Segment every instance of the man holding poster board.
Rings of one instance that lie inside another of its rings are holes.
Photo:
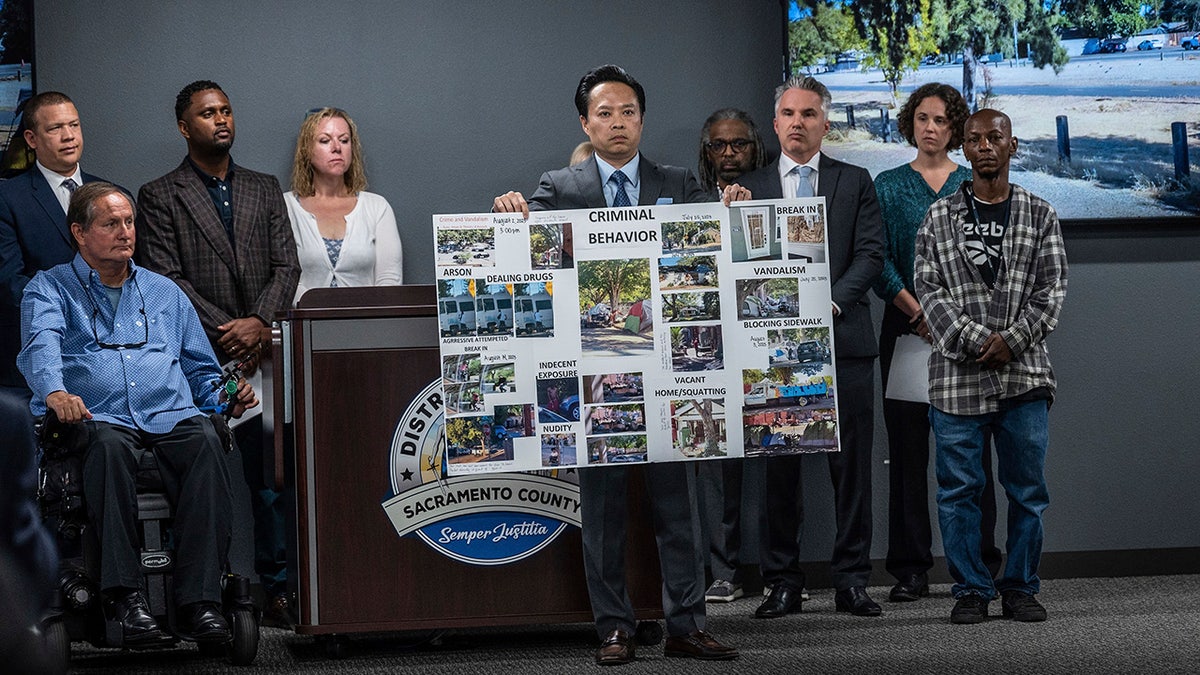
[[[527,201],[520,192],[510,192],[495,198],[492,211],[527,214],[531,211],[703,202],[709,199],[691,170],[656,164],[638,153],[646,101],[643,87],[619,66],[607,65],[593,69],[581,78],[575,97],[581,125],[595,149],[594,155],[581,163],[543,174],[536,192]],[[695,541],[697,526],[687,475],[688,465],[678,462],[650,463],[643,467],[660,557],[667,636],[665,656],[717,660],[738,658],[736,649],[723,645],[705,631],[704,576],[701,552]],[[579,480],[585,573],[596,626],[602,643],[594,658],[599,665],[619,665],[633,661],[635,620],[625,580],[628,468],[614,466],[579,469]],[[747,200],[750,193],[731,185],[725,195]]]
[[[812,77],[793,77],[776,90],[774,127],[781,146],[782,156],[775,162],[743,177],[742,184],[760,199],[820,196],[826,199],[828,219],[827,236],[838,393],[840,452],[826,454],[835,495],[837,532],[831,561],[837,609],[861,616],[878,616],[882,610],[865,592],[870,574],[871,514],[871,456],[873,441],[874,360],[879,354],[871,320],[868,293],[882,269],[884,245],[882,223],[872,180],[866,170],[831,158],[820,152],[822,139],[829,129],[830,91]],[[767,534],[762,566],[764,582],[772,589],[755,616],[773,619],[800,610],[805,575],[799,565],[799,536],[802,525],[803,499],[800,455],[768,457],[766,471]]]

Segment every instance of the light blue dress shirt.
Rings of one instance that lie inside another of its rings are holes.
[[[638,153],[620,169],[629,180],[625,185],[625,190],[631,205],[638,205],[640,193],[640,178],[639,173],[640,153]],[[594,155],[598,168],[604,194],[607,205],[611,207],[614,201],[616,193],[616,184],[610,181],[611,176],[617,169],[603,160],[598,155]]]
[[[38,273],[26,287],[21,307],[24,346],[18,357],[18,366],[33,392],[30,408],[35,416],[46,413],[45,397],[58,390],[80,396],[95,420],[154,433],[167,433],[181,420],[201,414],[197,406],[214,406],[220,401],[212,386],[222,373],[196,312],[187,297],[171,279],[132,264],[115,310],[107,298],[98,274],[77,253],[73,261]],[[105,349],[99,343],[131,346]]]

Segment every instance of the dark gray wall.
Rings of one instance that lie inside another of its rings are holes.
[[[366,0],[352,3],[210,1],[199,2],[39,0],[35,3],[37,88],[63,90],[77,102],[85,131],[84,167],[133,189],[177,166],[186,150],[172,114],[175,94],[192,79],[214,79],[230,96],[237,124],[234,161],[278,176],[287,190],[296,133],[306,110],[328,104],[344,108],[355,118],[362,135],[371,190],[388,198],[396,212],[406,255],[406,282],[432,281],[431,214],[488,211],[494,196],[510,189],[531,193],[541,172],[565,165],[573,147],[585,138],[572,100],[580,76],[596,64],[619,63],[644,84],[648,98],[643,150],[659,162],[696,167],[699,126],[712,110],[729,104],[748,108],[761,124],[771,119],[771,92],[781,73],[781,9],[778,0],[736,2],[683,0],[580,2],[464,1],[443,3]]]

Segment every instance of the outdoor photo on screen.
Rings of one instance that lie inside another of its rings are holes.
[[[1151,2],[1091,0],[1021,4],[1015,14],[1007,10],[1012,3],[963,0],[900,0],[896,2],[790,0],[787,55],[793,74],[815,76],[832,91],[831,130],[822,147],[830,156],[866,167],[873,175],[911,161],[915,151],[898,132],[897,115],[907,96],[922,84],[939,82],[954,86],[976,108],[996,108],[1010,116],[1019,145],[1011,180],[1050,201],[1062,219],[1116,219],[1200,216],[1200,4],[1186,0]],[[965,167],[961,151],[949,156]]]

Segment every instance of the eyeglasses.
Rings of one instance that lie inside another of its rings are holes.
[[[96,325],[96,321],[98,313],[98,309],[93,300],[93,312],[91,321],[91,325],[95,341],[98,346],[103,349],[112,349],[116,350],[127,349],[135,349],[144,346],[148,343],[148,322],[145,310],[145,301],[139,286],[134,278],[133,284],[137,291],[142,305],[139,311],[144,331],[144,337],[142,341],[134,343],[129,343],[117,344],[104,342],[99,338]]]
[[[96,318],[98,313],[98,309],[94,310],[91,323],[96,344],[103,349],[112,349],[116,350],[125,349],[135,349],[144,346],[148,343],[148,322],[145,318],[144,307],[141,311],[143,317],[142,324],[145,332],[143,340],[135,343],[127,343],[119,344],[107,343],[99,339],[96,327]]]
[[[717,153],[721,153],[725,151],[726,147],[732,147],[733,151],[739,153],[745,151],[747,147],[753,144],[753,141],[745,139],[737,139],[732,141],[718,140],[710,140],[705,143],[705,147],[710,151]]]

